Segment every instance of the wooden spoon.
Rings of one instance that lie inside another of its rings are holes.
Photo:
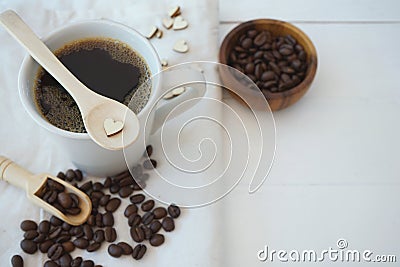
[[[0,22],[5,28],[16,40],[20,42],[35,60],[45,69],[66,89],[76,102],[80,110],[86,130],[93,141],[105,148],[111,150],[119,150],[131,144],[137,139],[139,132],[139,121],[135,113],[123,104],[100,95],[92,91],[79,81],[57,58],[49,49],[22,20],[13,10],[8,10],[0,14]]]
[[[92,204],[88,196],[80,190],[58,178],[45,173],[36,175],[34,175],[10,160],[0,155],[0,180],[3,180],[13,185],[21,188],[25,190],[30,201],[42,208],[51,214],[74,226],[84,224],[90,215],[92,210]],[[76,194],[79,198],[79,207],[82,211],[76,215],[64,214],[59,210],[39,197],[38,196],[45,186],[48,179],[51,179],[63,185],[64,185],[66,192]]]

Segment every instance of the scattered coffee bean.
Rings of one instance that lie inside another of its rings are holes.
[[[76,258],[72,260],[71,265],[71,267],[80,267],[82,263],[83,260],[82,257],[76,257]]]
[[[139,226],[141,227],[144,233],[146,241],[147,240],[149,240],[153,234],[152,230],[147,226],[143,225]]]
[[[113,226],[114,224],[114,218],[112,213],[110,212],[106,212],[102,217],[102,221],[104,226]]]
[[[23,251],[28,254],[33,254],[37,251],[38,247],[36,243],[31,240],[29,240],[25,239],[21,241],[20,246]]]
[[[81,267],[94,267],[94,262],[91,260],[86,260],[81,263]]]
[[[55,262],[51,260],[49,260],[45,262],[44,267],[60,267],[60,265]]]
[[[116,244],[122,249],[122,254],[124,255],[128,255],[132,254],[133,250],[131,246],[125,242],[120,242]]]
[[[175,228],[174,220],[170,217],[165,217],[162,222],[162,227],[166,232],[170,232],[174,230]]]
[[[110,243],[115,241],[117,237],[116,231],[115,228],[111,227],[105,227],[105,240]]]
[[[22,267],[24,266],[24,262],[22,257],[19,255],[14,255],[11,259],[11,261],[12,267]]]
[[[87,249],[88,252],[93,252],[97,250],[101,247],[101,243],[98,242],[94,242],[88,246]]]
[[[93,239],[93,231],[92,227],[91,227],[87,224],[86,223],[83,227],[83,232],[87,239],[88,241],[89,239],[89,241]],[[104,221],[104,218],[103,219]]]
[[[146,225],[150,224],[153,220],[154,219],[154,215],[153,212],[149,211],[150,212],[146,212],[143,216],[142,218],[142,222],[145,226]]]
[[[50,228],[50,222],[46,220],[42,220],[44,221],[41,221],[38,228],[40,233],[47,234],[49,232]]]
[[[75,246],[72,241],[65,241],[67,242],[63,242],[62,245],[64,249],[64,251],[68,253],[73,251],[75,248]]]
[[[129,218],[130,215],[135,214],[138,212],[138,209],[136,205],[135,204],[131,204],[127,206],[124,212],[124,216],[128,218]]]
[[[164,218],[167,214],[167,210],[163,207],[158,207],[153,210],[154,218],[155,219],[160,219]]]
[[[54,243],[55,242],[51,240],[47,240],[45,241],[39,245],[39,250],[43,253],[47,253],[49,249]]]
[[[121,188],[120,188],[119,192],[119,196],[122,198],[125,198],[129,196],[133,193],[133,191],[132,187],[128,186],[126,186]]]
[[[105,239],[105,235],[103,230],[99,229],[95,231],[93,238],[94,241],[98,243],[102,243]]]
[[[179,207],[173,204],[172,204],[168,207],[168,211],[169,215],[173,218],[177,218],[179,217],[181,212]]]
[[[142,219],[140,215],[135,213],[133,214],[131,214],[128,219],[128,225],[132,227],[137,226],[141,223]]]
[[[38,236],[40,234],[35,230],[28,230],[30,231],[26,231],[24,235],[24,238],[30,240],[32,240]]]
[[[112,198],[112,200],[111,198],[105,208],[107,210],[105,211],[113,212],[117,210],[121,203],[121,200],[117,198]]]
[[[78,238],[73,241],[74,246],[81,249],[86,249],[89,245],[89,241],[85,238]]]
[[[150,228],[152,232],[153,233],[155,234],[156,233],[162,228],[162,224],[157,220],[156,220],[152,222],[149,227],[150,227]]]
[[[57,244],[53,244],[49,249],[47,253],[47,255],[50,259],[54,261],[59,259],[64,253],[64,250],[61,244],[55,243]]]
[[[37,230],[38,227],[36,222],[35,222],[31,220],[24,220],[20,225],[21,230],[26,231],[33,230]]]
[[[133,249],[132,256],[135,260],[139,260],[143,257],[146,252],[147,248],[146,246],[142,244],[139,244]]]
[[[116,257],[117,258],[121,256],[123,251],[122,248],[115,244],[110,244],[108,248],[108,252],[112,257]]]
[[[156,247],[162,245],[164,243],[165,239],[163,235],[161,234],[154,234],[150,239],[150,243],[151,245]]]
[[[145,234],[143,230],[139,226],[135,226],[130,229],[130,234],[133,240],[138,243],[142,242],[145,238]]]
[[[151,211],[149,210],[153,209],[154,205],[155,205],[155,201],[153,200],[148,200],[144,202],[143,202],[141,206],[141,209],[144,211]]]
[[[72,258],[70,254],[68,253],[66,253],[62,255],[59,259],[60,260],[58,260],[61,267],[69,267],[71,266]]]
[[[138,204],[142,203],[145,199],[145,196],[142,194],[136,194],[130,197],[130,201],[134,204]]]

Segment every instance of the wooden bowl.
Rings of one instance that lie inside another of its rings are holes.
[[[227,34],[223,41],[219,51],[219,62],[228,65],[228,58],[232,50],[237,43],[238,38],[243,34],[252,29],[261,30],[269,30],[274,37],[279,36],[292,35],[303,48],[307,55],[307,59],[308,67],[303,81],[293,88],[280,92],[263,91],[264,95],[270,106],[271,110],[276,111],[287,107],[298,101],[306,92],[309,88],[315,76],[317,68],[317,52],[312,42],[305,33],[295,26],[287,22],[269,19],[258,19],[245,22],[240,24]],[[238,88],[240,82],[229,72],[219,72],[223,83],[228,85],[234,88]]]

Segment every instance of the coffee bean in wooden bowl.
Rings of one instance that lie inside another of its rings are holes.
[[[268,19],[258,19],[245,22],[240,24],[227,34],[221,45],[219,53],[219,61],[234,68],[247,75],[258,87],[268,102],[272,111],[283,109],[297,102],[306,92],[309,88],[315,76],[317,67],[317,53],[313,44],[306,34],[292,24],[283,21]],[[236,74],[229,71],[224,71],[220,71],[220,75],[224,84],[234,89],[233,95],[238,97],[237,92],[242,96],[250,97],[248,104],[258,103],[257,99],[250,98],[260,96],[248,91],[257,89],[249,85],[249,80],[243,79],[238,79]],[[251,108],[257,108],[252,105]]]

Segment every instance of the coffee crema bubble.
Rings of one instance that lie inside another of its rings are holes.
[[[151,86],[140,86],[151,77],[151,73],[147,64],[143,57],[127,44],[112,38],[86,38],[69,43],[54,52],[58,59],[84,84],[89,88],[99,94],[113,99],[122,103],[129,107],[136,113],[140,112],[147,102],[151,92]],[[78,107],[75,101],[63,87],[46,71],[42,68],[40,68],[37,75],[34,87],[34,97],[37,107],[41,114],[48,122],[57,127],[71,132],[84,133],[86,132],[82,118]]]

